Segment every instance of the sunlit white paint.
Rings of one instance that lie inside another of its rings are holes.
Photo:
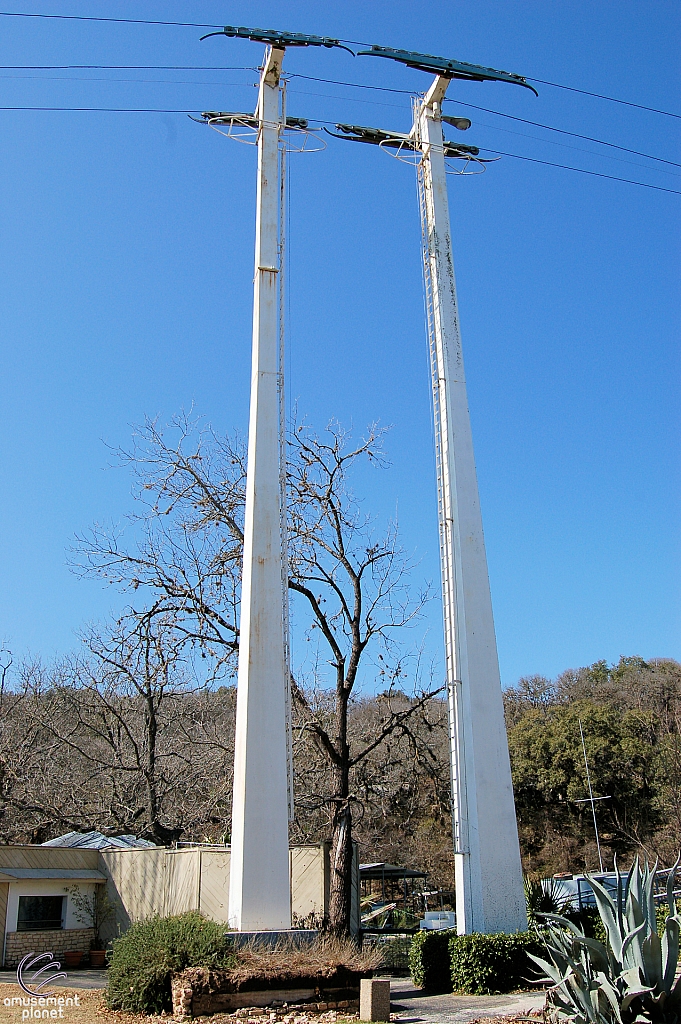
[[[257,208],[253,328],[253,349],[239,657],[228,918],[231,926],[242,931],[290,929],[291,922],[288,835],[286,668],[282,582],[282,490],[280,486],[279,275],[281,269],[279,243],[280,189],[279,143],[281,123],[279,79],[284,51],[268,48],[261,77],[258,111],[259,118]]]
[[[440,108],[449,80],[437,78],[422,103],[416,104],[413,133],[420,142],[422,154],[419,173],[435,422],[447,681],[449,695],[452,781],[452,817],[455,857],[457,928],[460,934],[475,932],[512,932],[526,928],[525,900],[489,582],[467,398],[457,303]]]

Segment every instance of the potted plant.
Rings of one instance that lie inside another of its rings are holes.
[[[72,887],[70,893],[74,909],[74,917],[81,923],[93,928],[94,934],[90,947],[90,967],[105,967],[106,959],[106,949],[100,934],[101,930],[106,922],[116,915],[117,901],[110,898],[105,885],[97,885],[92,893],[83,893],[79,886]],[[78,964],[70,965],[67,961],[66,966],[78,966]],[[83,957],[81,952],[78,956]]]
[[[72,951],[66,951],[62,953],[60,959],[63,960],[63,966],[69,969],[73,969],[79,967],[81,963],[83,955],[82,951],[70,950]]]

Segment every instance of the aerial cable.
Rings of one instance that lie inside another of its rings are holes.
[[[552,139],[543,138],[522,132],[519,132],[493,125],[485,124],[481,122],[476,122],[476,127],[512,134],[518,137],[525,138],[545,144],[549,144],[563,148],[567,148],[573,151],[584,153],[602,159],[607,159],[648,170],[652,169],[648,165],[644,165],[639,162],[630,161],[624,158],[605,153],[601,153],[591,150],[589,150]],[[666,168],[654,168],[660,173],[665,173],[674,176],[681,176],[678,171],[671,170]]]
[[[23,105],[25,106],[0,106],[0,111],[28,111],[61,112],[109,112],[132,113],[169,113],[186,114],[201,113],[200,108],[179,109],[175,108],[125,108],[101,107],[34,106]]]
[[[197,28],[209,28],[218,29],[223,27],[217,24],[199,23],[192,23],[168,21],[91,16],[14,12],[0,12],[0,17],[10,17],[57,20],[69,20],[89,22],[115,23]]]
[[[499,155],[553,167],[570,170],[589,175],[632,184],[641,186],[668,193],[681,195],[681,190],[676,190],[667,188],[660,186],[624,178],[581,168],[565,165],[530,157],[498,151],[484,147],[484,151],[491,152]]]
[[[612,148],[648,159],[666,163],[672,166],[681,167],[679,163],[598,139],[554,127],[460,100],[454,100],[447,97],[445,102],[452,102],[526,124]],[[236,72],[243,71],[257,72],[257,68],[249,67],[160,66],[65,65],[55,66],[0,66],[0,70],[183,70]],[[225,86],[225,83],[199,82],[188,82],[168,80],[132,80],[77,78],[73,79],[36,76],[35,80],[55,81],[114,82],[149,84],[170,84],[204,86],[217,85]],[[294,73],[286,76],[291,79],[295,78],[347,87],[415,96],[416,90],[403,90],[331,80]],[[341,98],[296,90],[290,90],[294,94],[315,96],[334,99]],[[32,76],[16,76],[16,80],[34,80]],[[494,130],[503,130],[491,125],[479,125]],[[537,136],[521,136],[541,141]],[[14,79],[15,76],[0,76]]]
[[[491,113],[526,124],[587,141],[592,142],[629,153],[675,166],[681,167],[680,163],[655,156],[595,138],[557,128],[512,115],[504,113],[470,103],[445,97],[446,102],[451,102],[476,109]]]
[[[255,67],[231,67],[160,65],[87,65],[0,65],[0,70],[168,70],[191,71],[251,71],[257,74],[259,69]]]
[[[632,154],[678,166],[681,164],[624,147],[602,140],[546,125],[461,100],[445,96],[445,101],[449,103],[456,103],[527,124],[606,146],[619,149]],[[291,78],[301,78],[322,83],[358,89],[365,89],[395,93],[405,95],[414,96],[418,94],[418,90],[404,90],[371,85],[364,85],[303,75],[295,73],[290,75]],[[669,114],[676,117],[681,115]],[[653,110],[655,108],[641,108]],[[538,81],[534,79],[527,80]],[[641,105],[631,104],[635,106]]]
[[[70,20],[88,22],[130,24],[175,27],[200,28],[206,28],[220,30],[220,35],[224,30],[224,26],[212,23],[196,23],[140,19],[36,13],[20,12],[0,12],[0,17],[8,17],[59,20]],[[676,113],[595,92],[548,81],[525,76],[526,81],[533,82],[568,91],[621,104],[675,118],[681,119],[681,114]],[[356,41],[341,39],[337,41],[352,46],[369,46],[373,45],[363,41]],[[353,86],[353,83],[334,82],[334,84]],[[381,88],[375,86],[367,88]]]
[[[528,80],[560,89],[629,106],[639,109],[681,119],[681,114],[671,112],[625,100],[585,90],[556,83],[541,80],[528,77]]]
[[[387,92],[411,96],[417,96],[418,90],[414,89],[410,90],[393,88],[381,86],[353,83],[327,79],[295,73],[289,73],[288,78],[300,78],[326,84],[331,84],[358,89],[362,89]]]
[[[0,74],[0,80],[25,81],[102,83],[155,84],[167,84],[181,86],[191,86],[210,87],[224,89],[257,87],[257,83],[220,82],[176,80],[102,78],[76,76],[17,76]]]

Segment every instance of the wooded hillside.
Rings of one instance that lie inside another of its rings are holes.
[[[7,673],[0,697],[0,843],[41,842],[72,829],[136,834],[161,842],[177,840],[223,841],[229,837],[235,689],[193,690],[180,669],[146,651],[145,672],[154,674],[151,699],[120,682],[120,652],[108,651],[106,658],[71,660],[49,669],[32,662]],[[625,863],[631,852],[641,847],[665,864],[672,863],[681,844],[681,665],[673,661],[624,658],[612,668],[604,662],[564,673],[554,681],[537,676],[523,679],[504,696],[523,858],[526,869],[542,873],[598,866],[590,805],[578,802],[588,795],[579,726],[582,721],[594,795],[610,797],[596,804],[605,862],[611,867],[614,853]],[[349,718],[350,753],[363,749],[390,722],[392,734],[351,769],[354,828],[363,860],[386,860],[427,869],[434,883],[452,885],[446,705],[433,698],[414,711],[414,700],[396,691],[352,701]],[[295,843],[329,838],[329,764],[296,704],[298,717],[295,737],[297,817],[290,836]],[[334,702],[328,693],[307,693],[306,715],[311,707],[322,725],[332,720]],[[395,728],[394,721],[407,710],[414,712]]]

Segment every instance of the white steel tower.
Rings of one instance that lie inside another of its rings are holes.
[[[267,47],[261,77],[257,111],[258,161],[252,367],[236,722],[229,902],[229,925],[241,931],[279,930],[291,928],[288,825],[290,793],[287,739],[289,732],[287,701],[288,686],[286,594],[283,533],[285,489],[281,485],[283,451],[281,440],[283,371],[280,332],[282,314],[280,280],[283,269],[283,230],[282,207],[283,153],[280,141],[285,123],[280,84],[284,48]]]
[[[417,167],[422,224],[428,331],[432,377],[447,683],[449,699],[452,790],[452,816],[455,862],[457,929],[460,934],[474,932],[510,932],[526,929],[525,900],[489,582],[465,380],[456,293],[441,116],[441,106],[450,78],[438,76],[423,100],[415,102],[413,138],[422,155]]]

